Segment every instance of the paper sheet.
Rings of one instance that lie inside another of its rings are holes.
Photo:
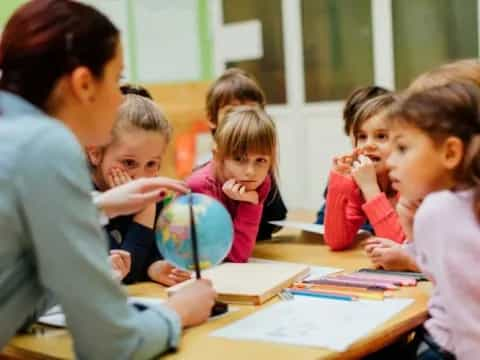
[[[308,232],[315,233],[323,235],[324,233],[324,225],[295,221],[270,221],[271,224],[275,225],[289,228],[293,228],[301,230]]]
[[[303,280],[306,280],[317,279],[324,276],[343,271],[343,269],[339,268],[328,267],[309,265],[311,264],[302,264],[304,263],[298,265],[306,265],[310,267],[310,272],[308,276]],[[249,262],[258,263],[287,263],[289,262],[284,262],[266,259],[250,257]]]
[[[278,302],[267,308],[218,330],[210,335],[239,340],[253,340],[282,343],[305,346],[323,347],[339,351],[343,351],[354,342],[367,335],[377,327],[412,303],[414,299],[388,299],[382,302],[365,300],[353,301],[345,301],[295,296],[294,300]]]
[[[62,309],[60,305],[56,305],[48,310],[45,314],[38,319],[37,322],[46,325],[58,327],[66,327],[66,321],[65,316]],[[130,304],[133,303],[139,303],[148,306],[153,306],[161,304],[166,301],[163,299],[148,297],[132,297],[134,296],[128,298],[127,302]]]
[[[42,316],[37,320],[37,322],[43,324],[56,327],[65,327],[66,325],[65,316],[62,309],[58,304],[50,309]]]
[[[322,225],[311,223],[306,222],[292,221],[285,220],[283,221],[271,221],[268,223],[275,225],[288,228],[292,228],[300,230],[307,232],[314,233],[322,235],[324,234],[324,225]],[[359,229],[358,233],[368,233],[368,232],[362,229]]]
[[[46,325],[57,327],[67,327],[65,316],[62,308],[58,304],[50,309],[42,316],[36,322]],[[127,302],[130,304],[137,303],[148,306],[155,306],[164,303],[165,301],[164,299],[149,297],[141,297],[133,296],[128,298]],[[225,316],[232,312],[236,312],[240,308],[229,305],[229,308],[227,313],[215,316],[210,318],[209,321],[217,319]]]

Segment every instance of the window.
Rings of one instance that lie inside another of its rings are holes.
[[[401,0],[392,0],[392,6],[396,87],[400,89],[406,87],[416,76],[441,64],[458,59],[476,57],[478,56],[477,0],[417,0],[413,2]]]
[[[225,24],[255,19],[257,19],[262,23],[263,59],[232,62],[228,62],[226,67],[239,67],[253,74],[264,90],[269,104],[282,104],[286,103],[286,88],[285,81],[282,21],[281,0],[223,0],[223,11]]]
[[[302,0],[302,17],[306,102],[337,100],[344,99],[355,87],[368,85],[374,83],[373,50],[371,8],[371,0]]]

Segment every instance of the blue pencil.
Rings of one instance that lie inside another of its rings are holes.
[[[340,300],[348,301],[352,301],[358,299],[354,296],[344,295],[338,294],[324,293],[316,291],[301,290],[297,290],[287,289],[287,291],[294,295],[305,296],[315,297],[322,298]]]

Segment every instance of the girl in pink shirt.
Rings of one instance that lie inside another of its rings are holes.
[[[414,216],[401,216],[408,230],[413,228],[413,253],[421,270],[431,279],[435,287],[429,305],[429,317],[420,336],[422,341],[417,350],[417,359],[478,359],[480,348],[480,287],[478,279],[478,260],[480,256],[480,89],[472,83],[453,82],[446,85],[436,87],[408,95],[392,108],[388,118],[392,126],[393,150],[387,161],[393,186],[402,196],[413,202],[419,199],[424,199]]]
[[[399,222],[395,207],[397,200],[397,193],[392,189],[386,165],[386,160],[391,150],[389,129],[386,123],[384,114],[387,108],[395,102],[396,96],[392,94],[386,94],[372,99],[363,104],[357,112],[352,126],[355,145],[353,153],[335,158],[329,181],[329,188],[326,202],[325,225],[325,242],[333,250],[344,250],[353,245],[360,226],[368,219],[375,231],[375,235],[393,240],[399,243],[404,241],[405,235]]]
[[[253,251],[265,201],[271,186],[271,177],[276,171],[277,161],[276,157],[277,145],[276,129],[273,122],[267,114],[257,106],[238,106],[228,112],[219,124],[214,136],[213,160],[195,171],[187,181],[187,185],[195,192],[203,193],[213,197],[225,205],[232,218],[234,227],[234,238],[231,250],[227,257],[228,262],[246,262],[251,255]]]

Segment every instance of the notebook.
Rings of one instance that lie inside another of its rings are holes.
[[[289,286],[294,282],[305,277],[309,272],[309,265],[289,263],[224,263],[210,269],[202,271],[202,278],[210,279],[219,296],[218,300],[231,303],[260,305],[276,295],[284,288]],[[189,283],[194,280],[189,281],[176,285],[167,289],[167,293],[171,295]]]

